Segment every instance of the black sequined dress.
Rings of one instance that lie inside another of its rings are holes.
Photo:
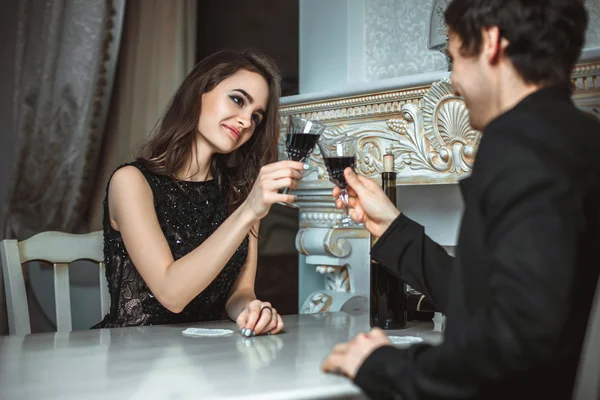
[[[160,304],[152,294],[129,257],[120,233],[111,227],[108,208],[108,184],[104,203],[104,258],[111,303],[110,311],[103,320],[92,328],[105,328],[161,324],[183,323],[222,319],[228,295],[246,259],[248,251],[248,237],[244,240],[226,265],[212,283],[201,293],[189,303],[181,313],[172,313]],[[138,162],[122,165],[133,165],[140,170],[148,182],[153,194],[155,208],[160,225],[175,260],[186,255],[197,247],[216,230],[227,217],[227,207],[225,199],[225,193],[216,180],[201,182],[178,181],[179,186],[168,177],[153,173]],[[204,267],[199,263],[198,268]]]

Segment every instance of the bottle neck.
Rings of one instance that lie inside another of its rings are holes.
[[[397,173],[393,172],[382,172],[382,188],[386,195],[392,202],[396,206],[396,183]]]

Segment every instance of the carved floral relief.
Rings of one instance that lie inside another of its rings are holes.
[[[383,155],[390,151],[395,157],[395,168],[398,173],[398,180],[419,178],[422,182],[430,178],[435,181],[441,177],[447,181],[455,181],[461,176],[471,171],[478,146],[481,139],[481,133],[470,126],[469,113],[462,98],[455,96],[450,81],[446,79],[435,83],[427,90],[418,102],[407,101],[399,105],[397,112],[389,112],[380,119],[374,119],[330,125],[323,135],[326,139],[347,136],[359,137],[357,167],[359,172],[368,177],[377,177],[383,170]],[[320,180],[327,180],[326,171],[317,147],[307,162],[317,171],[316,178]],[[286,153],[282,143],[280,149],[281,157]]]

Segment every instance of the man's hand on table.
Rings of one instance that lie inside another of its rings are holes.
[[[392,344],[386,335],[381,329],[376,328],[367,333],[362,333],[358,335],[351,341],[346,343],[338,344],[334,347],[332,352],[322,364],[322,371],[328,373],[342,374],[351,379],[354,379],[360,367],[368,356],[378,348],[383,346]]]

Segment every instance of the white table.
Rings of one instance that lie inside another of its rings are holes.
[[[53,399],[170,399],[242,399],[247,400],[296,399],[363,399],[360,390],[345,378],[322,373],[320,367],[321,363],[336,343],[349,340],[359,332],[369,330],[366,314],[329,313],[321,314],[285,316],[286,332],[280,335],[243,338],[237,333],[227,337],[199,338],[184,337],[181,332],[188,327],[221,328],[237,329],[232,322],[224,321],[186,325],[170,325],[83,331],[64,333],[0,337],[0,400]],[[410,335],[423,337],[426,341],[436,343],[441,341],[441,334],[433,332],[431,323],[417,323],[404,330],[389,332],[389,335]]]

